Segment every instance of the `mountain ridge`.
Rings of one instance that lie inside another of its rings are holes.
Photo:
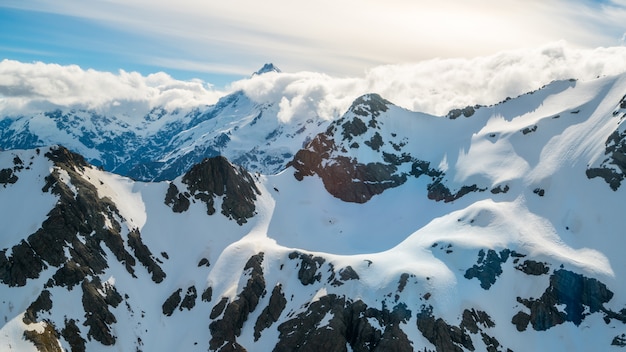
[[[405,110],[374,94],[360,96],[343,116],[329,122],[288,126],[306,129],[294,139],[284,129],[274,135],[298,146],[282,171],[271,175],[247,171],[225,157],[207,158],[171,180],[141,183],[91,166],[85,158],[63,147],[0,151],[0,211],[9,222],[0,243],[0,311],[5,319],[0,336],[1,348],[100,350],[315,350],[362,351],[375,350],[488,351],[565,349],[576,351],[621,349],[626,331],[626,291],[621,281],[626,262],[621,254],[620,218],[624,189],[612,179],[620,177],[626,75],[587,81],[557,81],[535,92],[489,107],[474,107],[472,113],[439,117]],[[254,122],[258,107],[237,96],[223,104],[252,107],[240,121]],[[17,214],[29,212],[25,221]]]

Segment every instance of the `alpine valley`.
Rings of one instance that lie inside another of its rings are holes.
[[[297,115],[287,121],[279,119],[280,101],[258,101],[239,91],[225,96],[214,105],[172,110],[159,106],[140,118],[124,113],[124,101],[116,113],[62,107],[1,117],[0,123],[0,351],[593,351],[622,351],[626,345],[626,265],[624,228],[626,153],[626,78],[625,74],[588,80],[557,80],[535,91],[489,106],[471,106],[438,116],[406,110],[374,92],[357,98],[346,112],[331,120],[311,114]],[[282,75],[269,65],[258,74]]]

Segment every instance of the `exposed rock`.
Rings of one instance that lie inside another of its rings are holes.
[[[285,308],[287,302],[282,291],[282,286],[279,284],[274,287],[274,288],[270,297],[269,303],[263,310],[257,319],[254,329],[254,340],[257,341],[261,337],[261,333],[264,329],[268,328],[273,324],[278,321],[282,312]]]
[[[336,295],[331,294],[322,297],[308,306],[306,311],[301,312],[295,317],[279,325],[279,341],[273,351],[347,351],[348,344],[354,352],[375,351],[413,351],[413,347],[405,334],[399,327],[399,323],[405,323],[411,318],[411,312],[402,304],[397,305],[391,312],[383,306],[382,310],[370,308],[360,300],[352,302]],[[384,332],[371,325],[370,320],[377,320],[377,325],[384,326]],[[328,319],[328,325],[320,326],[321,321]]]
[[[617,129],[610,135],[605,143],[605,154],[607,157],[598,168],[589,168],[586,172],[588,178],[601,177],[607,182],[614,191],[618,189],[623,181],[626,170],[626,131],[620,133]]]
[[[537,129],[537,125],[533,125],[532,127],[527,127],[522,130],[522,132],[525,136],[526,135],[530,133],[535,132]]]
[[[214,198],[218,196],[223,196],[222,207],[222,214],[234,220],[240,225],[247,222],[247,220],[255,215],[255,206],[256,196],[260,193],[251,175],[244,169],[230,164],[226,158],[219,156],[211,158],[205,160],[191,168],[183,177],[182,181],[186,184],[191,195],[195,198],[204,202],[207,207],[207,213],[210,215],[215,212],[214,205]],[[173,199],[173,195],[171,194],[167,199]]]
[[[612,341],[611,344],[611,345],[621,347],[626,347],[626,334],[620,334],[622,335],[615,336]]]
[[[181,302],[182,298],[181,299],[182,288],[179,288],[170,295],[165,301],[162,306],[162,310],[163,314],[170,317]]]
[[[39,333],[35,330],[28,330],[24,331],[24,338],[29,341],[33,343],[38,351],[43,352],[63,352],[58,342],[59,338],[59,334],[58,333],[50,322],[46,322],[44,325],[44,329],[42,333]]]
[[[38,313],[45,311],[51,311],[53,303],[50,297],[50,292],[47,290],[43,290],[35,301],[31,303],[29,307],[26,310],[22,319],[25,324],[33,324],[38,322]]]
[[[355,280],[359,280],[360,278],[358,274],[354,270],[351,266],[347,266],[339,271],[339,276],[342,281]]]
[[[502,188],[499,184],[498,186],[490,190],[492,194],[507,193],[509,190],[510,189],[508,185],[506,185],[503,187]]]
[[[512,322],[520,332],[526,329],[526,325],[530,322],[534,330],[542,331],[547,330],[556,325],[572,321],[575,325],[579,326],[586,316],[601,311],[606,313],[611,312],[602,305],[612,299],[613,293],[602,283],[596,279],[587,277],[564,269],[560,269],[551,274],[549,286],[539,299],[523,299],[518,297],[518,302],[522,303],[530,310],[530,314],[520,311],[513,318]]]
[[[128,245],[133,249],[135,256],[144,267],[146,267],[147,271],[152,274],[152,280],[156,283],[162,282],[166,275],[159,265],[154,260],[151,252],[147,246],[142,242],[141,237],[139,230],[136,229],[128,233]]]
[[[0,169],[0,184],[4,184],[4,185],[8,184],[12,184],[17,183],[18,179],[17,175],[14,174],[12,169],[8,168],[4,168],[6,169]]]
[[[303,285],[309,285],[321,280],[321,273],[318,272],[325,260],[324,258],[318,256],[314,256],[310,254],[306,254],[298,252],[293,252],[289,254],[289,259],[294,259],[298,258],[301,260],[299,269],[298,274],[298,278]]]
[[[212,299],[212,287],[208,286],[203,292],[201,296],[201,300],[205,302],[210,302]]]
[[[477,263],[467,270],[464,276],[467,279],[477,278],[480,282],[483,289],[488,290],[496,281],[496,279],[502,272],[501,264],[507,261],[511,252],[511,251],[507,249],[502,250],[499,254],[493,250],[488,250],[485,257],[485,251],[481,248]]]
[[[203,258],[199,261],[198,266],[198,267],[205,266],[205,267],[209,267],[210,265],[210,263],[208,259],[207,258]]]
[[[174,183],[170,183],[166,195],[165,200],[165,204],[172,207],[172,210],[177,213],[181,213],[188,210],[190,205],[190,200],[178,191],[177,187]]]
[[[535,276],[547,274],[549,271],[549,266],[545,263],[539,262],[532,260],[525,260],[522,264],[515,267],[517,269],[523,272],[528,275],[535,275]]]
[[[84,325],[89,326],[88,337],[92,338],[104,345],[113,345],[117,338],[111,334],[110,325],[117,322],[116,317],[108,310],[108,306],[117,307],[122,300],[122,298],[113,286],[108,285],[102,286],[98,280],[90,281],[86,279],[81,286],[83,293],[82,301],[85,312],[85,320]],[[99,292],[105,292],[104,296]]]
[[[448,118],[453,120],[461,116],[462,115],[467,118],[471,116],[475,113],[475,109],[479,107],[478,106],[474,107],[470,106],[468,106],[462,109],[454,109],[449,112],[446,116]]]
[[[456,326],[447,324],[443,319],[434,317],[432,307],[428,307],[422,306],[422,310],[416,314],[418,329],[427,340],[435,346],[438,352],[462,352],[466,349],[472,351],[476,350],[475,349],[470,336],[462,329]]]
[[[81,337],[79,328],[78,327],[73,319],[65,320],[65,327],[60,331],[63,338],[67,341],[71,348],[71,352],[82,352],[86,351],[85,345],[86,341]]]
[[[241,329],[248,318],[249,313],[254,311],[259,302],[260,298],[265,294],[265,280],[263,276],[262,263],[264,254],[260,253],[251,257],[244,267],[244,271],[250,270],[250,276],[245,286],[236,299],[228,304],[221,319],[213,321],[209,326],[211,337],[209,344],[211,350],[227,351],[233,346],[236,346],[236,350],[243,348],[236,343],[236,336],[240,335]],[[215,316],[212,311],[211,316]],[[222,346],[231,346],[226,348]]]
[[[432,183],[427,186],[428,192],[428,198],[437,201],[442,201],[442,200],[446,203],[451,202],[455,200],[460,198],[465,195],[472,192],[481,192],[487,190],[479,188],[476,184],[469,186],[462,186],[456,193],[452,193],[450,189],[446,186],[443,183],[442,177],[439,177]]]
[[[179,308],[182,312],[183,308],[184,308],[188,310],[191,310],[195,305],[197,297],[197,292],[195,286],[190,286],[187,290],[186,294],[181,303]]]

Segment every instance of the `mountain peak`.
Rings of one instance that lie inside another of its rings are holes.
[[[278,73],[282,72],[281,70],[272,63],[267,63],[263,65],[263,67],[258,70],[259,71],[254,72],[252,76],[262,75],[262,74],[270,72],[276,72]]]

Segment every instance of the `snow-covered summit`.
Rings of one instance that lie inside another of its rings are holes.
[[[282,72],[281,70],[272,63],[265,63],[260,69],[253,73],[253,76],[260,75],[271,72],[279,73]]]

